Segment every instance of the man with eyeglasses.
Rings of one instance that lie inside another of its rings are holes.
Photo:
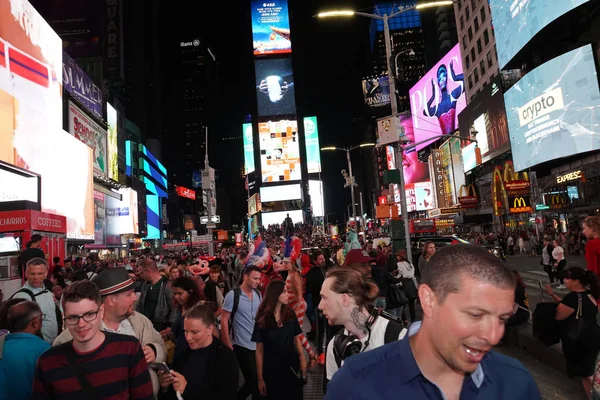
[[[8,307],[7,321],[10,334],[0,336],[0,399],[27,400],[31,398],[31,383],[33,379],[36,363],[40,355],[51,346],[39,336],[42,326],[43,314],[38,304],[32,301],[26,301],[22,299],[7,300],[13,304]]]
[[[65,325],[72,336],[72,340],[51,348],[39,358],[33,383],[33,399],[88,399],[100,398],[150,400],[154,398],[148,367],[140,342],[133,336],[101,331],[104,308],[101,302],[100,292],[94,283],[85,280],[73,283],[64,293],[62,299]]]

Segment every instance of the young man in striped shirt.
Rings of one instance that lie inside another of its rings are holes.
[[[73,340],[51,348],[39,358],[35,374],[32,399],[76,399],[82,398],[94,399],[99,398],[149,400],[153,399],[153,391],[147,364],[139,341],[135,337],[100,331],[103,309],[99,291],[95,284],[86,280],[73,283],[64,293],[62,299],[65,324],[72,336]]]

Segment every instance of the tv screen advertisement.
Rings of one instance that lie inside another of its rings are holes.
[[[93,249],[104,248],[106,245],[105,239],[106,231],[106,218],[105,197],[109,197],[103,193],[95,190],[93,191],[94,201],[94,232],[95,236],[93,244],[86,244],[85,248],[89,249]]]
[[[458,115],[466,107],[465,85],[459,43],[453,48],[409,90],[409,94],[414,130],[415,143],[424,142],[415,147],[417,151],[427,146],[434,141],[438,139],[440,135],[450,135],[458,128]]]
[[[279,59],[268,59],[258,60],[255,62],[256,84],[256,90],[259,116],[296,115],[294,81],[291,58],[281,58]]]
[[[550,23],[571,10],[589,1],[590,0],[529,0],[525,1],[505,0],[489,0],[494,26],[499,65],[501,69],[539,32]]]
[[[502,77],[499,75],[479,93],[475,96],[463,111],[459,114],[459,127],[461,137],[470,137],[476,140],[482,156],[482,162],[486,162],[507,151],[510,149],[510,144],[507,120],[502,88]]]
[[[244,160],[244,165],[245,175],[254,171],[255,171],[254,150],[253,134],[252,123],[246,123],[242,125],[243,140]]]
[[[291,53],[290,28],[287,0],[279,0],[266,2],[253,0],[251,4],[252,31],[254,55],[275,54],[282,54]]]
[[[386,74],[381,76],[369,78],[362,81],[362,88],[365,104],[370,108],[376,108],[385,106],[390,104],[390,97],[389,78]]]
[[[312,213],[314,217],[324,217],[324,203],[323,186],[322,181],[318,180],[309,180],[309,193],[311,200]]]
[[[462,148],[462,156],[464,171],[469,172],[477,166],[476,157],[476,151],[477,143],[473,142]]]
[[[103,104],[102,91],[71,57],[67,53],[63,51],[63,87],[85,107],[95,117],[99,119],[103,119],[103,115],[102,108]]]
[[[108,177],[118,182],[118,138],[117,125],[118,115],[116,110],[110,103],[106,103],[107,109],[107,143],[108,165]]]
[[[95,176],[106,177],[108,159],[107,158],[107,137],[106,130],[101,127],[90,118],[79,108],[73,102],[69,101],[68,110],[68,130],[74,137],[84,143],[92,149],[93,153],[93,168]]]
[[[304,120],[305,145],[306,149],[308,173],[321,173],[320,147],[319,142],[319,136],[317,119],[314,115],[313,117],[305,117]]]
[[[297,126],[297,121],[293,120],[282,120],[278,121],[271,121],[258,124],[259,131],[260,151],[262,175],[262,182],[276,182],[300,180],[301,176],[300,153]]]
[[[125,234],[139,234],[138,207],[137,192],[129,188],[119,189],[119,193],[123,197],[119,200],[110,196],[105,196],[106,206],[106,244],[115,245],[121,245],[121,240],[120,235]]]
[[[520,171],[547,161],[600,149],[600,114],[597,109],[600,103],[600,94],[592,45],[586,45],[555,58],[539,66],[527,74],[504,94],[515,171]]]

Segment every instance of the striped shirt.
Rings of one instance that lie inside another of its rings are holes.
[[[153,391],[147,364],[139,342],[136,338],[126,335],[104,332],[105,340],[97,349],[85,354],[78,353],[72,346],[72,341],[53,347],[46,352],[39,358],[35,373],[32,399],[59,399],[72,400],[89,398],[89,394],[82,388],[73,369],[68,360],[69,353],[75,353],[77,368],[83,372],[99,398],[114,400],[137,399],[153,400]]]

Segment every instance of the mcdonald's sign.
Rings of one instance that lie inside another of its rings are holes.
[[[562,194],[552,194],[551,197],[550,209],[560,209],[565,208],[565,204],[566,204],[564,195]]]
[[[477,208],[478,200],[477,194],[474,184],[468,185],[462,185],[459,190],[459,195],[458,200],[461,208]]]
[[[512,213],[523,213],[532,212],[532,209],[529,196],[517,196],[513,197],[509,197],[509,207],[510,205],[509,212]]]

